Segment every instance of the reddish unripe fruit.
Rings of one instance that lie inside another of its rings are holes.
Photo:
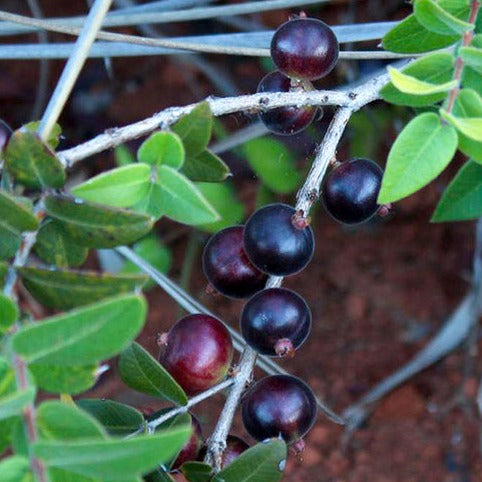
[[[307,433],[315,421],[317,412],[316,400],[311,390],[304,382],[297,378],[289,375],[274,375],[262,379],[255,384],[244,397],[242,404],[242,416],[245,428],[251,436],[260,441],[268,438],[281,436],[289,444],[296,442]]]
[[[254,295],[246,304],[241,315],[241,331],[246,342],[255,350],[262,354],[270,356],[293,356],[296,349],[300,347],[308,336],[311,328],[311,311],[303,298],[293,291],[283,288],[268,288]]]
[[[296,107],[298,106],[287,106],[273,109],[260,113],[259,116],[264,125],[272,132],[279,135],[292,135],[300,132],[306,128],[315,118],[317,111],[316,107],[308,106]],[[257,92],[290,92],[291,80],[279,72],[275,71],[266,75],[261,81],[258,86]]]
[[[223,453],[222,457],[222,461],[221,468],[225,468],[228,466],[246,450],[250,447],[245,441],[238,437],[233,435],[228,435],[226,442],[226,448]]]
[[[377,200],[381,185],[383,175],[383,171],[375,162],[365,159],[355,159],[340,164],[329,174],[323,186],[322,197],[324,204],[329,214],[338,221],[347,224],[356,224],[367,220],[375,214],[379,208]]]
[[[187,316],[178,321],[169,331],[166,345],[160,356],[160,361],[187,394],[192,395],[205,390],[215,385],[224,379],[228,372],[233,357],[233,347],[231,337],[227,329],[223,323],[215,318],[204,314],[196,314]]]
[[[226,296],[234,298],[241,298],[248,297],[260,290],[262,290],[267,280],[267,276],[256,268],[249,260],[243,248],[243,238],[244,226],[234,226],[222,230],[212,236],[208,241],[204,249],[203,258],[203,270],[209,282],[217,291]]]
[[[191,436],[181,450],[178,456],[172,466],[173,469],[177,469],[184,463],[188,461],[195,461],[197,458],[203,444],[202,430],[199,421],[192,415],[192,432]]]
[[[314,254],[314,235],[311,227],[307,226],[301,229],[292,223],[296,212],[294,208],[285,204],[277,203],[264,206],[255,212],[247,221],[244,232],[244,247],[249,259],[259,270],[275,276],[285,276],[299,272],[308,264]]]
[[[271,43],[271,56],[276,66],[281,72],[290,77],[300,79],[315,80],[325,76],[333,69],[337,61],[339,53],[339,46],[336,36],[330,27],[320,20],[312,18],[295,18],[281,25],[274,34]]]

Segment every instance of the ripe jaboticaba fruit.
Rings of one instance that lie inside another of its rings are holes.
[[[292,135],[300,132],[306,128],[314,119],[317,113],[317,108],[310,106],[286,106],[268,110],[259,114],[260,119],[269,130],[274,133],[280,135]],[[258,92],[290,92],[291,80],[280,72],[275,71],[266,75],[261,81],[258,86]]]
[[[311,311],[303,298],[293,291],[283,288],[268,288],[254,295],[247,303],[242,312],[240,325],[243,336],[246,341],[253,349],[262,354],[270,356],[293,356],[296,349],[300,347],[308,336],[311,328]]]
[[[203,270],[209,282],[217,291],[226,296],[234,298],[242,298],[250,296],[263,288],[267,279],[267,275],[259,271],[249,260],[243,248],[243,238],[244,226],[233,226],[222,230],[212,236],[208,241],[204,249],[203,258]]]
[[[192,432],[191,436],[181,450],[177,457],[172,466],[173,469],[176,469],[182,466],[185,462],[190,461],[196,461],[199,454],[203,444],[203,440],[202,431],[199,421],[192,415]]]
[[[268,438],[281,436],[289,444],[296,442],[307,433],[312,426],[316,418],[317,410],[316,399],[310,388],[298,378],[288,375],[275,375],[261,379],[248,391],[242,402],[242,416],[245,428],[251,436],[260,441]]]
[[[311,80],[315,80],[325,76],[333,69],[337,61],[339,53],[339,46],[336,36],[330,27],[318,19],[301,17],[287,21],[278,28],[272,37],[271,46],[271,56],[277,68],[286,75],[293,78]]]
[[[250,260],[258,269],[271,275],[280,276],[285,276],[299,272],[308,264],[314,254],[314,235],[310,225],[302,228],[296,227],[293,223],[293,217],[296,213],[295,209],[287,204],[275,203],[263,207],[253,213],[246,223],[244,233],[244,249]]]
[[[329,214],[335,219],[346,224],[356,224],[367,220],[375,214],[379,208],[377,200],[381,185],[383,175],[383,171],[375,162],[365,159],[354,159],[340,164],[336,167],[332,171],[327,177],[322,190],[322,196],[323,202]]]
[[[184,317],[173,326],[166,336],[161,338],[165,344],[160,356],[160,361],[187,394],[191,395],[207,389],[215,385],[224,379],[229,370],[233,354],[233,347],[231,337],[227,329],[223,323],[215,318],[204,314],[197,314]]]

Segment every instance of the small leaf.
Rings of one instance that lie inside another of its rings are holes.
[[[217,473],[212,482],[274,482],[278,481],[282,478],[287,455],[287,450],[286,445],[281,439],[271,439],[268,441],[259,443],[245,451],[226,468]]]
[[[19,311],[17,306],[13,300],[6,296],[0,293],[0,334],[8,332],[18,318],[19,316]]]
[[[119,361],[119,369],[122,380],[130,387],[138,391],[154,396],[167,399],[179,405],[185,405],[187,402],[187,396],[179,385],[163,367],[142,347],[135,342],[121,354]]]
[[[15,455],[0,461],[0,482],[34,482],[34,477],[30,470],[30,465],[29,461],[26,457]]]
[[[419,80],[416,78],[408,75],[393,68],[388,65],[388,70],[391,81],[396,88],[402,92],[414,95],[429,95],[443,92],[447,92],[457,85],[457,80],[454,80],[438,85]]]
[[[433,113],[425,113],[418,116],[408,123],[398,137],[392,147],[388,157],[387,164],[378,199],[379,204],[397,201],[419,190],[439,175],[451,161],[457,147],[457,133],[453,127],[442,124],[438,116]]]
[[[114,158],[116,163],[119,167],[128,165],[135,162],[136,160],[134,156],[130,150],[124,145],[120,145],[115,147],[114,152]]]
[[[136,163],[114,169],[98,175],[81,184],[74,187],[70,191],[77,197],[90,201],[117,207],[129,207],[139,202],[142,198],[146,196],[149,188],[150,174],[150,169],[148,165]]]
[[[147,474],[143,477],[145,482],[175,482],[175,481],[167,472],[160,468],[159,468],[154,471]]]
[[[463,134],[468,137],[478,142],[482,142],[482,117],[478,117],[458,118],[449,113],[442,109],[440,109],[440,113],[443,118],[455,127]]]
[[[107,431],[110,435],[117,436],[125,436],[137,430],[143,425],[144,421],[143,415],[139,411],[132,407],[112,400],[100,399],[81,399],[76,401],[77,405],[97,419]]]
[[[12,345],[15,351],[28,363],[34,363],[66,365],[84,365],[97,362],[108,358],[120,352],[136,337],[145,322],[146,306],[145,300],[141,296],[131,295],[124,295],[74,310],[65,314],[52,317],[34,325],[23,328],[12,337]]]
[[[20,183],[28,187],[35,188],[44,187],[59,188],[64,185],[66,178],[65,172],[62,164],[55,154],[38,136],[27,129],[22,129],[14,132],[10,138],[4,154],[5,162],[5,167],[9,174],[13,177]]]
[[[176,123],[172,126],[172,130],[181,138],[186,152],[186,156],[191,157],[200,154],[207,146],[211,136],[213,121],[213,116],[209,105],[206,101],[198,105],[188,114],[184,116]]]
[[[157,166],[164,164],[172,167],[178,169],[183,165],[185,156],[184,146],[180,138],[177,134],[170,132],[155,132],[147,139],[141,145],[137,153],[137,157],[139,162]]]
[[[212,466],[201,462],[195,461],[189,461],[182,464],[181,471],[186,478],[190,482],[206,482],[210,480],[213,472]]]
[[[73,242],[70,238],[66,236],[60,224],[48,217],[43,223],[37,235],[36,243],[34,249],[37,255],[47,263],[55,266],[59,268],[64,268],[80,266],[86,260],[88,253],[88,249]]]
[[[474,47],[461,47],[459,50],[459,55],[462,59],[465,65],[467,65],[471,67],[475,70],[480,74],[482,74],[482,49]]]
[[[116,275],[87,271],[51,270],[46,270],[38,268],[24,268],[16,269],[21,277],[24,285],[35,298],[44,305],[56,309],[68,309],[83,305],[89,304],[107,297],[130,292],[140,289],[147,280],[147,275]]]
[[[35,387],[30,386],[25,389],[16,391],[0,398],[0,420],[6,419],[12,416],[22,414],[24,408],[29,404],[33,403],[36,394]]]
[[[220,219],[219,215],[193,183],[180,173],[168,166],[162,165],[159,169],[159,183],[162,188],[162,197],[161,204],[164,215],[178,222],[190,225],[196,225],[214,222]]]
[[[8,271],[8,264],[0,261],[0,287],[3,287],[5,282],[5,279],[7,275]]]
[[[0,421],[0,457],[7,448],[11,446],[12,442],[11,437],[14,426],[18,423],[18,417],[10,417],[10,418]],[[2,472],[0,472],[0,481],[1,479]],[[0,469],[1,471],[1,464]]]
[[[482,165],[472,161],[468,161],[460,170],[445,190],[431,220],[433,222],[460,221],[474,219],[478,218],[482,216]]]
[[[245,207],[239,200],[231,183],[226,182],[222,183],[195,183],[198,188],[210,204],[214,207],[221,217],[220,221],[199,225],[197,228],[210,233],[216,232],[223,228],[238,224],[243,220],[245,212]]]
[[[84,247],[108,248],[120,245],[130,244],[146,234],[152,228],[152,221],[149,217],[129,211],[73,199],[68,196],[48,196],[45,202],[47,210],[50,216],[56,219],[63,230],[71,239]]]
[[[461,20],[444,9],[442,5],[432,0],[415,0],[414,9],[414,13],[417,19],[427,30],[443,35],[461,35],[466,32],[473,30],[474,26],[473,24]]]
[[[187,158],[181,170],[182,173],[190,179],[194,181],[215,182],[219,182],[223,181],[231,174],[228,166],[224,163],[220,157],[208,150],[204,150],[196,156]]]
[[[29,365],[29,369],[33,376],[38,387],[47,392],[59,394],[68,394],[75,395],[84,392],[93,386],[97,380],[97,364],[80,365],[52,364],[33,363]]]
[[[46,142],[53,151],[58,147],[60,141],[60,137],[62,133],[62,130],[60,125],[56,123],[50,131],[50,133]],[[32,121],[22,126],[22,128],[34,133],[37,133],[39,127],[42,121]]]
[[[16,388],[15,375],[14,371],[6,359],[0,356],[0,397],[14,392]]]
[[[163,195],[162,188],[157,180],[151,180],[148,191],[145,197],[138,203],[132,208],[141,213],[145,213],[151,215],[157,220],[161,218],[163,213]]]
[[[72,442],[58,441],[38,441],[33,446],[33,453],[50,467],[62,468],[81,475],[113,480],[123,480],[128,477],[139,475],[170,459],[184,444],[188,439],[191,431],[189,427],[183,427],[152,435],[140,436],[130,439],[120,439],[104,440],[92,439]]]

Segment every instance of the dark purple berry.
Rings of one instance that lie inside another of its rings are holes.
[[[258,269],[271,275],[280,276],[285,276],[299,272],[308,264],[314,254],[314,235],[310,226],[306,226],[300,229],[293,224],[293,217],[296,213],[294,208],[285,204],[277,203],[264,206],[251,215],[246,224],[244,234],[244,247],[249,259]]]
[[[340,164],[327,176],[322,192],[322,199],[327,210],[331,216],[342,223],[355,224],[365,221],[375,214],[379,207],[377,200],[384,171],[374,162],[366,159],[355,159]]]
[[[267,276],[259,271],[249,260],[243,248],[243,238],[244,226],[234,226],[222,230],[212,236],[208,241],[204,249],[203,258],[203,270],[209,282],[217,291],[226,296],[234,298],[242,298],[250,296],[258,291],[263,289],[267,279]]]
[[[211,316],[202,314],[187,315],[176,323],[162,340],[165,344],[164,350],[160,354],[160,361],[182,388],[190,395],[203,391],[215,385],[224,379],[229,369],[233,354],[233,347],[231,337],[226,327],[222,322]]]
[[[315,80],[325,76],[333,69],[337,61],[339,53],[339,47],[337,39],[331,28],[320,20],[312,18],[296,18],[286,22],[279,27],[274,34],[271,43],[271,56],[276,66],[281,72],[290,77],[300,79]]]
[[[172,466],[172,469],[177,469],[184,463],[188,461],[195,461],[197,458],[203,444],[202,430],[199,421],[192,415],[192,432],[191,436],[181,450]]]
[[[223,453],[222,457],[222,461],[221,468],[225,468],[228,466],[246,450],[250,447],[245,441],[238,437],[233,435],[228,435],[226,442],[226,448]]]
[[[259,116],[261,120],[270,131],[279,135],[290,135],[295,134],[305,129],[315,118],[317,111],[316,107],[308,106],[299,107],[293,106],[286,106],[273,109],[260,113]],[[290,92],[291,81],[289,78],[277,71],[275,71],[266,75],[261,81],[258,86],[258,92]]]
[[[317,410],[316,400],[311,390],[304,382],[297,378],[289,375],[274,375],[262,379],[255,384],[244,397],[242,404],[242,416],[245,428],[251,436],[260,441],[269,438],[281,436],[288,444],[296,442],[307,433],[312,426],[316,418]]]
[[[293,356],[295,351],[303,344],[309,334],[311,327],[311,312],[305,300],[295,292],[284,288],[268,288],[254,295],[246,304],[241,315],[241,329],[244,339],[253,349],[262,354],[272,356]]]

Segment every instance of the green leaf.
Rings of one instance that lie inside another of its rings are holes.
[[[59,401],[52,400],[43,402],[38,408],[37,411],[36,421],[39,433],[39,437],[43,439],[64,440],[73,440],[89,438],[107,438],[107,433],[96,419],[74,405],[61,402]]]
[[[73,395],[84,392],[93,386],[97,380],[97,364],[80,365],[52,364],[33,363],[29,365],[29,369],[33,376],[38,387],[47,392],[60,394],[65,393]]]
[[[137,203],[147,195],[149,189],[150,179],[150,169],[148,165],[136,163],[121,167],[102,173],[71,189],[71,192],[78,197],[90,201],[105,204],[109,206],[120,207],[130,207]]]
[[[447,92],[457,85],[457,80],[450,81],[437,85],[423,81],[399,71],[389,66],[388,65],[388,70],[392,84],[403,93],[415,95],[428,95]]]
[[[231,183],[227,182],[223,183],[195,183],[198,188],[210,204],[214,207],[221,217],[221,219],[213,223],[209,223],[196,226],[201,230],[213,233],[225,228],[239,223],[243,220],[245,212],[245,207],[239,200]]]
[[[217,473],[212,482],[274,482],[278,481],[282,478],[287,455],[287,450],[286,445],[281,439],[271,439],[268,441],[257,444],[244,452],[226,468]]]
[[[466,32],[473,30],[474,26],[473,24],[461,20],[444,9],[441,4],[436,2],[433,0],[415,0],[414,7],[414,13],[417,19],[427,30],[443,35],[461,35]]]
[[[141,145],[137,153],[137,157],[139,162],[157,166],[163,164],[168,165],[178,170],[184,164],[185,152],[184,147],[180,137],[176,134],[172,132],[155,132],[147,139]]]
[[[128,165],[135,162],[136,160],[134,156],[130,150],[124,145],[119,145],[114,148],[114,158],[116,163],[119,167],[122,166]]]
[[[139,411],[132,407],[112,400],[100,399],[81,399],[76,401],[77,405],[89,413],[98,420],[111,436],[125,436],[137,430],[143,425],[144,421],[143,415]]]
[[[0,461],[0,482],[34,482],[34,477],[30,470],[30,464],[28,459],[22,456],[15,455]]]
[[[8,269],[8,264],[0,261],[0,288],[4,286],[6,275],[7,277]]]
[[[388,157],[387,164],[378,199],[378,203],[383,204],[401,199],[419,190],[439,175],[451,161],[457,147],[458,138],[455,129],[448,125],[444,125],[435,113],[425,113],[418,116],[408,123],[398,137],[392,147]]]
[[[173,478],[165,471],[160,468],[159,468],[152,472],[151,472],[143,477],[145,482],[175,482]]]
[[[214,222],[220,219],[220,216],[193,183],[184,176],[169,166],[163,165],[159,169],[159,183],[162,188],[161,199],[161,204],[164,215],[178,222],[190,225],[199,225]]]
[[[18,421],[18,417],[10,417],[10,418],[0,421],[0,457],[6,449],[12,444],[11,437],[13,428]],[[0,477],[1,479],[1,472]]]
[[[0,420],[8,418],[15,415],[20,415],[25,407],[29,404],[33,403],[36,394],[35,387],[30,386],[25,389],[19,390],[4,396],[0,397]]]
[[[161,398],[167,399],[179,405],[185,405],[188,400],[186,395],[183,390],[167,371],[142,347],[138,344],[134,342],[120,355],[119,364],[119,370],[122,379],[126,385],[140,392]]]
[[[37,235],[36,243],[34,249],[37,255],[47,263],[60,268],[77,267],[84,263],[88,254],[88,249],[73,242],[64,232],[60,224],[49,217],[43,222]]]
[[[7,260],[11,258],[15,255],[17,251],[20,247],[21,241],[21,236],[14,233],[10,231],[6,230],[0,225],[0,237],[1,241],[0,248],[0,260],[2,259]]]
[[[467,65],[471,67],[475,70],[480,74],[482,74],[482,49],[474,47],[461,47],[459,50],[459,55],[462,59],[465,65]]]
[[[145,322],[146,304],[143,297],[135,295],[124,295],[74,310],[65,314],[52,317],[34,325],[23,328],[12,337],[12,345],[15,351],[28,363],[34,363],[66,365],[84,365],[97,362],[108,358],[120,352],[136,337]]]
[[[213,121],[213,116],[209,105],[206,101],[198,105],[188,114],[182,117],[177,123],[172,126],[172,130],[182,139],[187,157],[195,156],[204,151],[207,146],[211,136]]]
[[[252,168],[265,185],[275,192],[280,193],[290,193],[296,190],[300,184],[302,179],[301,173],[297,171],[295,158],[292,153],[284,144],[277,140],[270,137],[262,137],[245,143],[243,146],[243,152]]]
[[[194,157],[187,157],[187,158],[181,170],[181,172],[193,181],[218,182],[224,181],[231,173],[229,167],[224,163],[220,157],[208,150],[205,150]]]
[[[427,30],[421,25],[413,14],[407,17],[387,33],[383,39],[382,45],[384,49],[397,53],[421,53],[444,48],[453,44],[459,39],[459,35],[449,36],[441,35]]]
[[[433,222],[460,221],[464,220],[475,219],[482,216],[482,165],[472,161],[468,161],[460,170],[445,190],[431,220]]]
[[[145,197],[138,203],[132,208],[139,212],[148,214],[152,216],[157,220],[161,218],[163,213],[163,192],[161,187],[157,180],[151,180],[148,191]]]
[[[482,117],[482,99],[473,89],[462,89],[459,93],[454,103],[453,113],[455,117],[460,118]],[[478,162],[482,162],[482,143],[474,140],[459,132],[459,149],[469,157]]]
[[[213,472],[212,466],[201,462],[195,461],[189,461],[182,464],[181,471],[186,478],[190,482],[206,482],[210,480]]]
[[[62,133],[62,130],[60,125],[56,123],[52,128],[48,137],[46,141],[50,148],[54,151],[58,146],[60,141],[60,137]],[[33,133],[37,133],[38,130],[41,123],[41,121],[32,121],[22,126],[22,128],[27,130]]]
[[[452,78],[454,69],[454,56],[446,52],[439,52],[424,56],[410,63],[402,72],[414,78],[432,84],[443,84],[447,82]],[[444,92],[424,96],[420,95],[412,95],[401,92],[390,82],[380,92],[383,99],[388,102],[399,105],[404,105],[416,107],[431,105],[446,98],[446,93]]]
[[[25,286],[32,295],[45,306],[57,309],[68,309],[92,303],[110,296],[139,290],[147,280],[147,275],[117,275],[88,271],[48,270],[37,268],[27,268],[23,267],[17,269]]]
[[[47,196],[45,203],[47,211],[51,217],[55,218],[65,233],[73,240],[84,247],[108,248],[131,243],[143,236],[151,229],[153,221],[149,217],[122,209],[110,207],[78,200],[65,196]]]
[[[43,187],[60,188],[64,185],[66,178],[64,167],[49,146],[42,141],[36,134],[26,129],[14,131],[8,143],[4,154],[5,162],[5,167],[9,174],[13,177],[20,183],[28,187],[35,188]]]
[[[16,388],[15,375],[14,371],[6,359],[0,356],[0,397],[10,393],[14,392]]]
[[[8,332],[18,318],[20,313],[16,304],[13,300],[6,296],[0,293],[0,334]]]
[[[183,427],[160,433],[127,439],[100,440],[94,439],[70,442],[60,441],[38,441],[33,446],[33,453],[50,467],[57,467],[66,469],[72,472],[87,476],[105,479],[121,480],[147,472],[156,466],[170,459],[184,444],[188,439],[191,431],[189,427]]]
[[[455,127],[460,132],[464,135],[478,142],[482,142],[482,117],[458,118],[444,110],[440,108],[440,115],[447,121]]]

